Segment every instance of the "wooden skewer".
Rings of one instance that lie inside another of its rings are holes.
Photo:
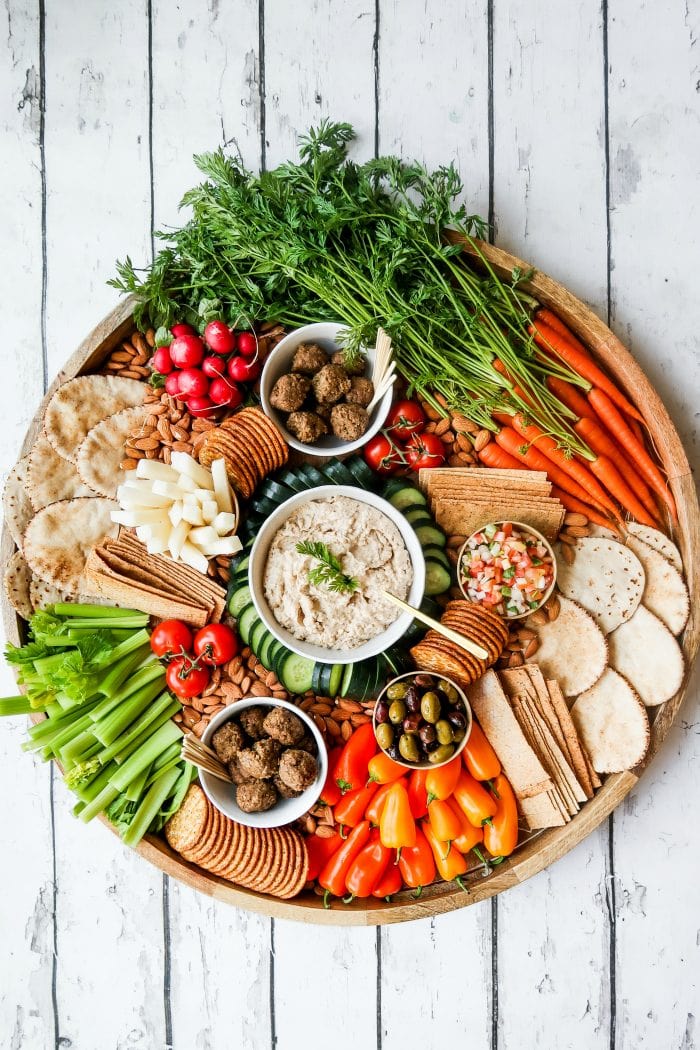
[[[372,372],[372,381],[376,392],[383,383],[387,374],[391,359],[391,338],[382,328],[378,328],[374,362]]]
[[[214,751],[191,733],[183,738],[182,749],[182,757],[193,765],[226,782],[234,783],[226,768]]]
[[[389,379],[384,381],[377,389],[371,401],[367,407],[366,411],[370,414],[378,402],[382,400],[388,390],[395,382],[397,377],[395,375],[391,375]]]
[[[382,594],[389,601],[406,612],[410,612],[413,617],[476,657],[485,661],[489,659],[489,653],[479,645],[461,634],[455,631],[410,605],[390,592],[383,589]]]

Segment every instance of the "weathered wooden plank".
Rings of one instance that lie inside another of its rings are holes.
[[[0,360],[10,380],[0,386],[0,409],[4,440],[0,449],[0,468],[4,476],[14,463],[25,430],[43,390],[42,335],[42,207],[41,32],[38,9],[10,1],[0,17],[0,136],[2,140],[2,193],[0,197],[0,227],[3,231],[0,285],[4,304],[3,335]],[[20,744],[25,735],[24,719],[6,719],[0,727],[0,795],[6,802],[0,829],[0,854],[15,861],[4,866],[0,904],[0,924],[5,948],[0,983],[0,1029],[7,1047],[33,1046],[40,1050],[55,1046],[55,1031],[52,999],[53,921],[53,878],[50,770],[20,753]],[[8,666],[0,668],[0,693],[11,696],[18,690]]]
[[[55,373],[87,329],[116,301],[116,293],[104,285],[118,256],[148,257],[150,217],[147,125],[148,101],[146,4],[141,0],[130,0],[116,8],[72,3],[48,6],[46,33],[47,110],[46,121],[47,213],[47,318],[50,376]],[[164,1045],[166,1033],[163,988],[162,877],[121,845],[119,839],[99,824],[86,828],[71,816],[69,794],[56,779],[56,852],[58,949],[56,990],[60,1038],[73,1046],[94,1045],[96,1031],[101,1045]],[[112,963],[104,945],[112,945],[119,964]]]
[[[606,260],[605,149],[599,132],[603,124],[603,36],[599,9],[591,5],[541,8],[517,1],[506,8],[494,4],[494,204],[498,242],[568,285],[605,317],[607,277]],[[525,1030],[532,1045],[548,1045],[555,1030],[559,1044],[587,1050],[608,1045],[610,1024],[608,931],[606,903],[606,829],[605,824],[556,865],[498,898],[499,1043],[507,1050],[521,1045]]]
[[[700,112],[698,40],[700,33],[700,13],[695,5],[675,5],[663,10],[653,5],[626,2],[611,7],[609,30],[610,245],[612,324],[642,363],[678,423],[692,465],[699,466],[695,400],[700,383],[696,281],[700,252],[694,232],[698,225],[697,168],[700,155]],[[697,674],[679,719],[640,784],[616,813],[614,850],[616,874],[617,932],[617,1047],[692,1046],[697,1037],[700,910],[695,877],[700,859],[697,832],[697,780],[700,769],[699,694]]]

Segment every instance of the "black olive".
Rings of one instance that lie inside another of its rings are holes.
[[[454,728],[461,729],[465,729],[467,722],[465,714],[461,711],[457,710],[450,710],[447,715],[447,719]]]
[[[383,700],[377,703],[375,710],[375,717],[378,724],[382,724],[389,721],[389,705]]]

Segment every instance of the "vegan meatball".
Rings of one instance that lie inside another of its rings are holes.
[[[241,750],[238,754],[238,762],[241,769],[249,778],[260,779],[272,778],[278,771],[280,763],[281,744],[277,741],[269,738],[256,741],[253,748]]]
[[[300,408],[306,398],[311,385],[310,379],[306,376],[292,373],[280,377],[274,385],[270,397],[270,402],[273,407],[283,412],[293,412]]]
[[[294,355],[292,363],[292,371],[312,375],[328,364],[328,356],[321,346],[314,343],[301,343],[297,348]]]
[[[279,765],[279,777],[289,787],[296,791],[302,791],[309,787],[315,780],[318,774],[318,766],[315,758],[305,751],[290,748],[283,752]]]
[[[240,726],[247,735],[254,740],[259,740],[266,735],[263,728],[263,724],[267,711],[263,708],[256,706],[252,706],[243,710],[239,717]]]
[[[304,736],[295,745],[296,749],[305,751],[315,756],[317,749],[316,743],[310,732],[305,731]]]
[[[243,812],[250,813],[265,811],[273,807],[277,801],[278,797],[275,787],[266,780],[247,780],[236,787],[236,801],[239,807]]]
[[[345,396],[349,392],[351,385],[350,378],[344,368],[334,364],[328,364],[315,374],[312,381],[314,394],[318,402],[325,403],[335,403]]]
[[[329,421],[333,405],[325,403],[317,403],[315,409],[315,413],[322,419],[327,422]]]
[[[227,764],[236,758],[238,752],[245,747],[245,739],[240,727],[233,721],[228,721],[216,730],[212,738],[213,748],[223,763]]]
[[[331,363],[344,369],[347,374],[353,376],[364,376],[366,368],[366,360],[365,356],[361,354],[355,355],[346,355],[345,351],[340,350],[331,357]]]
[[[293,434],[304,444],[313,444],[322,436],[328,433],[328,428],[325,421],[314,412],[298,411],[290,414],[287,419],[286,424],[289,431]]]
[[[234,784],[238,785],[250,778],[245,773],[241,767],[238,759],[238,755],[237,755],[227,763],[227,768],[230,776]]]
[[[286,799],[290,799],[298,797],[302,792],[289,787],[277,774],[272,781],[280,797]]]
[[[292,712],[284,708],[275,707],[269,712],[264,721],[263,727],[269,736],[283,745],[288,746],[296,745],[303,737],[305,733],[304,723]]]
[[[365,409],[358,404],[341,404],[334,406],[331,415],[331,426],[334,434],[344,441],[355,441],[365,433],[369,424],[369,416]]]
[[[353,376],[351,379],[351,388],[346,397],[346,402],[366,407],[370,403],[374,394],[374,386],[371,380],[366,378]]]

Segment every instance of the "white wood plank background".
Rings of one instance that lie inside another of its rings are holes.
[[[614,326],[658,385],[697,466],[698,329],[700,110],[700,8],[680,0],[583,0],[577,5],[484,0],[303,0],[295,5],[281,0],[125,0],[116,6],[101,0],[5,0],[0,23],[0,285],[2,309],[1,468],[9,470],[41,391],[70,350],[116,300],[105,284],[117,256],[149,259],[152,228],[175,222],[179,195],[196,177],[190,154],[225,142],[253,166],[274,165],[294,151],[297,134],[324,115],[352,121],[358,130],[357,156],[394,151],[435,164],[456,157],[471,207],[494,220],[495,239],[564,280]],[[532,1048],[690,1050],[698,1045],[700,926],[696,784],[700,770],[698,686],[640,787],[606,825],[550,870],[496,900],[436,919],[387,928],[339,931],[266,920],[203,899],[127,854],[103,828],[77,826],[59,780],[20,753],[21,725],[0,725],[0,1046],[15,1050],[144,1048],[274,1050],[469,1046],[476,1050],[528,1050]],[[1,671],[0,689],[12,692],[11,676]]]

